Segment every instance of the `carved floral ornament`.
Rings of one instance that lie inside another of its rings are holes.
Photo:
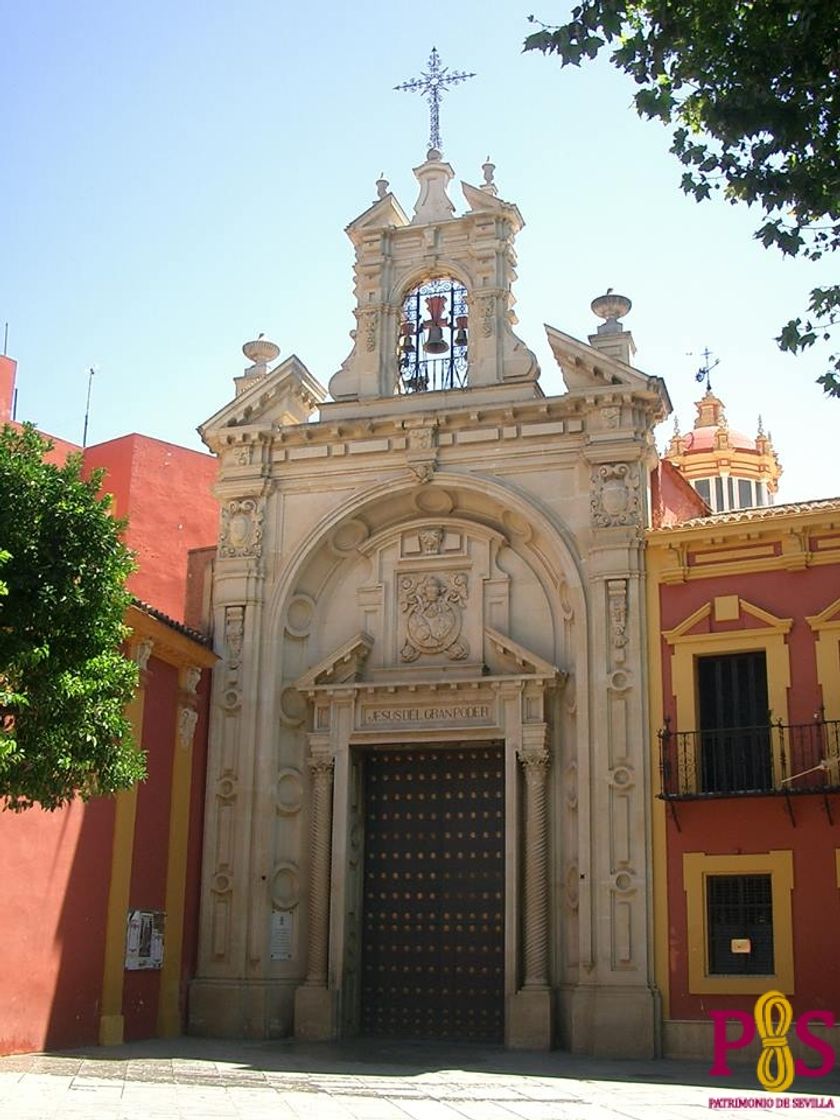
[[[227,558],[242,557],[260,557],[262,550],[263,521],[264,516],[262,499],[257,498],[231,499],[222,506],[221,516],[220,555]]]
[[[436,468],[437,442],[435,425],[429,424],[407,429],[407,466],[421,482],[429,482]]]
[[[399,580],[399,608],[406,616],[406,640],[400,651],[401,661],[413,662],[421,656],[445,653],[450,660],[463,660],[469,655],[469,644],[461,635],[463,620],[462,609],[466,605],[468,594],[468,576],[462,572],[449,572],[424,575],[420,574],[402,575]]]
[[[633,464],[625,463],[599,464],[593,468],[591,476],[591,508],[593,523],[598,528],[633,525],[639,522],[640,507],[638,474],[637,467]]]
[[[188,750],[192,745],[196,726],[198,719],[198,714],[194,708],[185,705],[180,707],[178,711],[177,733],[179,746],[184,750]]]
[[[627,581],[623,579],[609,579],[607,585],[609,609],[610,635],[614,661],[621,664],[625,658],[625,648],[628,644],[627,625]]]

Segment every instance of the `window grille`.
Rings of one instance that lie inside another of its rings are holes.
[[[451,277],[440,277],[425,282],[410,292],[404,300],[400,327],[398,356],[399,370],[397,392],[404,393],[465,388],[468,384],[468,313],[466,288]]]
[[[736,975],[772,975],[774,971],[772,892],[771,875],[764,874],[743,876],[713,875],[706,878],[707,904],[708,969],[710,974]]]

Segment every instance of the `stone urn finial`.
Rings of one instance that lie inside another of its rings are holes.
[[[605,294],[594,299],[591,303],[591,309],[595,315],[606,320],[597,327],[597,333],[619,333],[625,330],[619,319],[629,313],[633,305],[630,298],[614,293],[612,288],[608,288]]]
[[[245,343],[242,348],[243,354],[256,366],[264,366],[278,357],[281,349],[275,344],[267,339],[266,340],[261,332],[257,339]]]

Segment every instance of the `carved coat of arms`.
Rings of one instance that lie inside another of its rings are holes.
[[[422,654],[434,654],[445,653],[452,660],[462,660],[469,655],[469,643],[461,635],[463,621],[462,610],[467,601],[468,582],[466,573],[432,573],[419,575],[402,575],[399,582],[399,601],[401,611],[406,614],[406,640],[400,652],[401,660],[412,663]]]

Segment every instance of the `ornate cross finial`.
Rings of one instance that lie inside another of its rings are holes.
[[[427,71],[422,73],[421,77],[394,87],[395,90],[421,93],[427,97],[430,110],[430,135],[429,148],[440,153],[442,146],[439,123],[439,107],[443,92],[450,87],[474,76],[474,73],[451,71],[446,67],[441,67],[437,50],[433,47],[429,58]]]
[[[707,346],[702,353],[704,360],[704,364],[698,370],[695,375],[695,381],[699,383],[705,380],[707,394],[712,392],[710,377],[712,371],[719,365],[720,359],[711,362],[712,355]]]

